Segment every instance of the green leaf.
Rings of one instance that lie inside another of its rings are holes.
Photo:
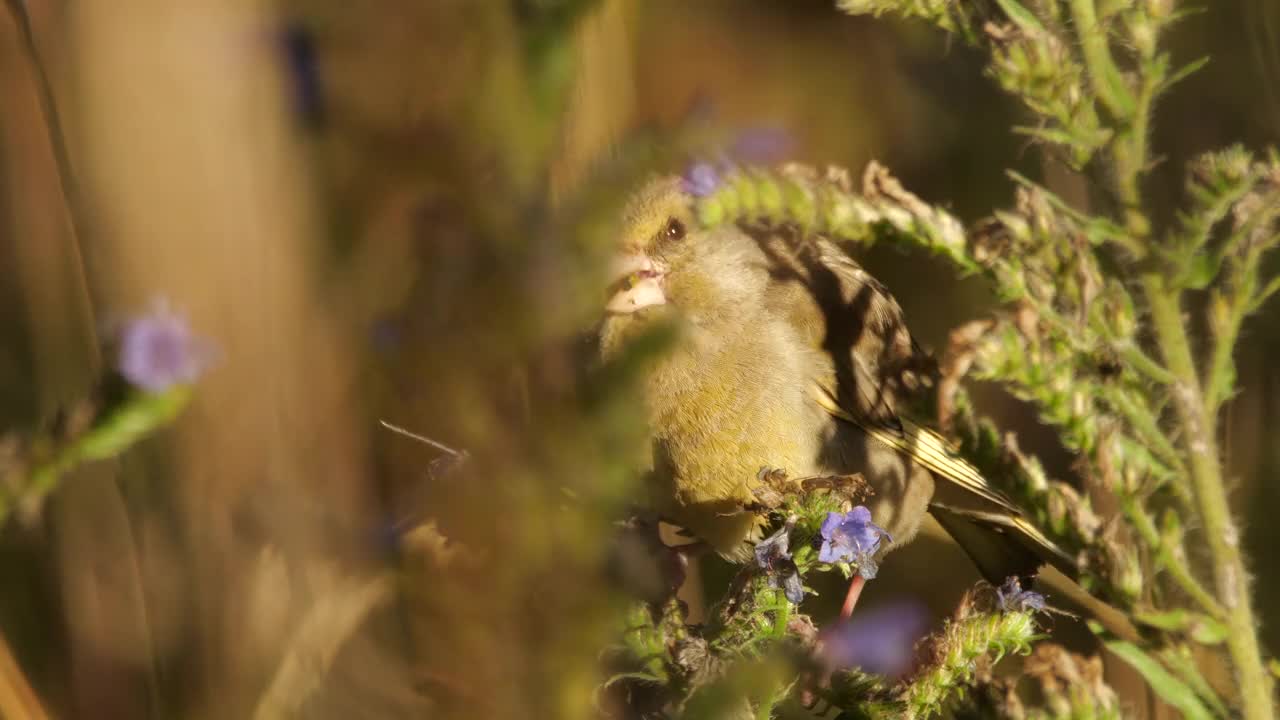
[[[1161,653],[1161,657],[1167,666],[1180,676],[1195,690],[1201,699],[1208,703],[1218,717],[1229,717],[1230,714],[1225,704],[1201,673],[1194,657],[1188,647],[1184,645],[1165,648]]]
[[[1199,643],[1207,645],[1215,645],[1224,641],[1228,631],[1224,624],[1205,615],[1180,609],[1165,611],[1136,611],[1133,618],[1143,624],[1166,631],[1186,634]]]
[[[1250,303],[1249,312],[1255,312],[1275,293],[1280,290],[1280,275],[1269,281],[1262,291],[1257,293],[1255,297]]]
[[[1138,671],[1152,688],[1163,700],[1179,710],[1187,720],[1213,720],[1213,716],[1201,701],[1193,689],[1173,675],[1156,660],[1132,643],[1120,641],[1106,642],[1107,649]]]
[[[189,402],[192,390],[191,386],[179,385],[166,391],[153,393],[136,392],[125,399],[123,403],[104,412],[90,428],[41,465],[32,469],[22,493],[31,499],[40,498],[55,490],[62,476],[81,463],[115,457],[156,430],[172,421]],[[10,509],[5,502],[0,502],[0,525],[2,525]]]
[[[1046,30],[1033,13],[1014,0],[995,0],[1009,19],[1015,23],[1021,30],[1030,35],[1045,34]]]
[[[1014,133],[1036,138],[1048,144],[1055,144],[1070,147],[1083,144],[1083,140],[1075,135],[1059,128],[1050,127],[1016,126],[1011,129]]]
[[[191,386],[180,385],[163,392],[151,393],[140,392],[132,396],[122,405],[102,419],[76,442],[72,451],[80,461],[100,460],[114,457],[156,430],[172,421],[187,404],[191,396]]]
[[[1162,630],[1180,632],[1186,630],[1191,625],[1191,618],[1188,612],[1183,609],[1164,611],[1138,611],[1134,612],[1134,618],[1142,623]]]
[[[1220,270],[1223,258],[1220,253],[1202,251],[1194,253],[1187,265],[1183,282],[1187,288],[1197,290],[1204,290],[1216,278]]]
[[[1210,56],[1205,56],[1188,63],[1176,71],[1161,84],[1159,92],[1163,93],[1185,78],[1193,74],[1208,64],[1210,60]]]
[[[1209,379],[1209,391],[1212,397],[1219,398],[1226,398],[1230,397],[1238,379],[1235,363],[1229,360],[1222,364],[1219,372]]]

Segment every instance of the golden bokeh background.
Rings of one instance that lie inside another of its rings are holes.
[[[859,168],[873,158],[886,164],[915,192],[971,221],[1011,202],[1013,167],[1088,208],[1089,188],[1009,129],[1025,119],[983,74],[983,56],[923,26],[839,15],[826,0],[601,0],[572,22],[573,3],[530,0],[115,0],[108,2],[7,1],[0,40],[0,432],[35,433],[93,388],[113,358],[97,350],[119,322],[162,296],[220,349],[180,423],[113,462],[82,466],[44,504],[10,520],[0,535],[0,630],[11,658],[0,658],[0,674],[33,693],[13,706],[58,717],[596,717],[600,651],[611,639],[622,594],[607,565],[611,524],[638,492],[625,463],[641,442],[624,392],[608,398],[577,383],[600,241],[580,219],[604,216],[651,156],[671,171],[690,158],[689,139],[770,127],[791,139],[793,159]],[[1269,0],[1221,0],[1179,24],[1169,44],[1183,62],[1208,54],[1213,62],[1167,95],[1156,114],[1155,151],[1162,159],[1148,190],[1161,214],[1172,217],[1188,157],[1238,141],[1256,149],[1280,142],[1280,8]],[[1280,506],[1279,316],[1275,304],[1248,326],[1226,448],[1270,649],[1280,649]],[[985,288],[928,259],[878,247],[864,260],[898,297],[923,344],[939,350],[949,329],[993,308]],[[939,537],[927,537],[888,561],[864,602],[920,597],[941,617],[976,578],[960,551]],[[985,388],[983,406],[1066,478],[1072,463],[1029,409]],[[384,418],[471,454],[453,473],[432,462],[441,453],[379,427]],[[1169,717],[1137,689],[1124,696],[1136,716]],[[14,7],[26,7],[32,25],[14,22]],[[1056,629],[1087,644],[1079,628]]]

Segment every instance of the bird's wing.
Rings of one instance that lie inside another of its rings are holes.
[[[938,433],[910,419],[904,410],[933,378],[936,371],[928,355],[912,340],[899,305],[885,288],[836,245],[822,238],[797,243],[790,237],[789,251],[777,243],[770,252],[786,260],[780,284],[791,284],[791,292],[780,295],[794,323],[830,361],[812,382],[811,390],[817,403],[834,417],[857,426],[870,437],[909,456],[947,484],[937,486],[930,510],[971,555],[992,582],[1001,582],[1008,573],[1034,573],[1036,558],[1051,563],[1073,577],[1076,573],[1076,561],[1028,521],[1017,506],[988,482],[978,469],[959,455],[954,445]]]
[[[811,388],[815,400],[832,416],[860,427],[870,437],[911,457],[938,476],[999,508],[1017,514],[1017,507],[990,484],[975,467],[959,456],[953,445],[937,433],[909,419],[901,410],[930,382],[935,371],[930,357],[913,341],[900,308],[888,290],[835,244],[823,238],[801,239],[779,235],[763,243],[771,259],[778,289],[773,299],[814,349],[822,353],[823,361]]]
[[[815,401],[834,417],[857,425],[870,437],[909,456],[935,474],[1008,511],[1020,512],[1015,505],[991,485],[974,466],[957,454],[953,445],[939,434],[906,418],[895,416],[891,418],[871,418],[854,414],[837,402],[831,392],[819,381],[815,381],[812,390]]]
[[[955,507],[934,501],[930,506],[931,513],[972,559],[984,576],[993,583],[999,583],[1013,573],[1021,577],[1033,576],[1040,562],[1050,563],[1070,578],[1078,580],[1079,570],[1076,560],[1063,550],[1020,514],[1003,511],[986,511],[970,508]]]

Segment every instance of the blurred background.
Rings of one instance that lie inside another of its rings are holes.
[[[629,584],[617,575],[613,524],[641,497],[628,465],[644,445],[627,393],[580,380],[591,355],[588,331],[602,299],[597,272],[610,212],[645,172],[681,170],[688,161],[743,146],[768,158],[843,165],[857,172],[872,158],[887,164],[912,191],[971,222],[1012,201],[1011,167],[1089,208],[1087,185],[1014,133],[1020,109],[983,76],[983,56],[922,26],[839,15],[828,0],[365,0],[222,0],[6,1],[0,39],[0,430],[7,438],[37,436],[96,387],[114,358],[99,349],[121,323],[163,297],[219,350],[180,422],[119,459],[79,468],[44,502],[10,518],[0,532],[0,673],[32,694],[6,707],[70,717],[592,717],[612,710],[600,694],[600,650],[613,640]],[[1176,87],[1157,110],[1150,197],[1167,220],[1178,202],[1187,158],[1237,141],[1259,150],[1280,140],[1280,6],[1269,0],[1220,0],[1180,23],[1169,42],[1179,62],[1210,54],[1210,65]],[[1280,351],[1276,305],[1248,325],[1226,444],[1270,649],[1280,649],[1280,483],[1280,380],[1271,353]],[[984,287],[929,259],[878,247],[862,260],[893,290],[923,345],[940,351],[950,329],[993,308]],[[934,535],[891,557],[859,608],[920,603],[936,624],[978,577],[958,549]],[[1059,477],[1071,477],[1071,460],[1029,409],[987,388],[979,400]],[[443,450],[384,429],[381,418],[445,444]]]

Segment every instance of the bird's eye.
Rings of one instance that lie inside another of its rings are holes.
[[[670,218],[667,223],[663,232],[664,238],[672,241],[683,239],[686,233],[685,225],[679,220],[675,218]]]

